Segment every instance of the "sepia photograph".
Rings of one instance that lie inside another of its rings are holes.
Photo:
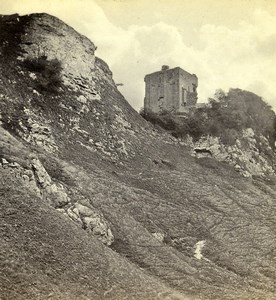
[[[276,5],[275,0],[0,0],[0,300],[276,300]]]

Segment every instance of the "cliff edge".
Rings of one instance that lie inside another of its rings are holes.
[[[134,111],[117,89],[107,64],[95,55],[96,47],[92,42],[55,17],[45,14],[0,16],[0,215],[1,258],[0,263],[0,294],[3,299],[233,299],[276,299],[275,234],[276,183],[259,178],[245,178],[228,165],[213,159],[191,157],[189,148],[179,144],[166,133],[160,133]]]

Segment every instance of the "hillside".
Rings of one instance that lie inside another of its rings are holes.
[[[95,55],[96,47],[92,42],[58,19],[46,14],[1,16],[0,21],[0,161],[1,228],[0,299],[218,299],[276,299],[275,229],[276,181],[263,178],[245,178],[227,164],[211,158],[198,158],[190,156],[190,150],[166,133],[161,133],[134,111],[117,89],[107,64]]]
[[[206,157],[211,157],[228,164],[234,167],[236,171],[246,177],[256,176],[268,179],[271,175],[274,177],[276,168],[275,161],[276,117],[275,113],[269,105],[259,96],[251,92],[238,89],[230,89],[228,94],[221,90],[217,90],[213,98],[209,98],[207,103],[202,104],[198,106],[192,106],[184,113],[178,114],[174,114],[168,111],[163,111],[159,114],[141,109],[140,114],[157,128],[163,128],[168,133],[177,139],[180,144],[187,145],[191,150],[191,154],[199,158]]]

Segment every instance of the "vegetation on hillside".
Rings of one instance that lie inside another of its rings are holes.
[[[188,113],[184,115],[174,115],[168,112],[163,112],[159,114],[142,110],[140,113],[144,118],[155,125],[160,126],[171,133],[174,137],[181,138],[190,135],[194,140],[198,140],[201,136],[212,135],[220,138],[222,142],[229,145],[234,144],[236,140],[244,129],[248,128],[252,128],[257,135],[264,135],[273,149],[276,136],[276,117],[274,112],[271,107],[258,96],[250,92],[237,89],[230,89],[227,95],[222,90],[218,90],[213,98],[210,98],[207,106],[192,110]]]
[[[57,59],[47,59],[47,56],[43,55],[35,58],[27,58],[24,62],[24,66],[30,71],[35,73],[37,80],[37,87],[40,91],[45,92],[57,93],[62,83],[61,73],[62,69],[61,62]]]

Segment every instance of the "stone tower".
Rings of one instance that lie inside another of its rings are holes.
[[[186,112],[188,108],[195,105],[197,101],[197,93],[198,79],[195,74],[191,74],[182,69],[178,67],[171,69],[166,65],[162,67],[161,71],[156,72],[146,75],[144,80],[145,82],[145,92],[144,107],[145,111],[151,111],[157,113],[164,111],[168,111],[176,113]]]

